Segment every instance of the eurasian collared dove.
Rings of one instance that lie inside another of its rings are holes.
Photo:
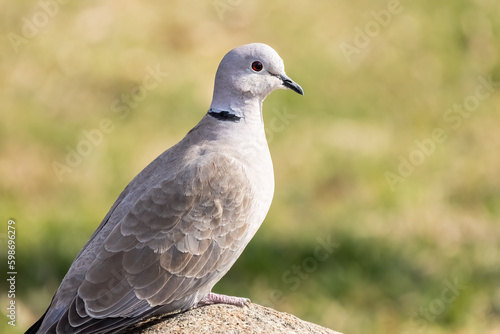
[[[231,267],[259,228],[269,209],[274,191],[274,179],[272,163],[266,139],[262,115],[262,102],[273,90],[289,88],[303,96],[303,89],[285,74],[283,62],[275,50],[264,44],[253,43],[236,48],[225,55],[217,69],[212,103],[206,115],[180,142],[160,155],[131,181],[121,194],[90,239],[77,256],[63,280],[44,316],[29,329],[26,333],[113,333],[150,316],[179,312],[198,306],[215,303],[227,303],[242,306],[249,304],[249,299],[215,294],[211,292],[212,288]]]

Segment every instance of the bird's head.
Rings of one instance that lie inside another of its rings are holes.
[[[302,95],[304,94],[303,89],[296,83],[286,75],[283,61],[276,51],[266,44],[257,43],[253,43],[238,47],[228,52],[221,61],[216,74],[213,99],[211,109],[218,109],[222,110],[234,107],[230,105],[225,105],[229,100],[236,104],[243,101],[256,100],[261,103],[271,92],[277,89],[290,89]]]

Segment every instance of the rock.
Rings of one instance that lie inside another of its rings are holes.
[[[341,334],[334,331],[300,319],[290,314],[279,312],[273,309],[265,307],[253,303],[247,308],[242,308],[234,306],[222,304],[206,306],[194,309],[164,318],[147,321],[125,331],[123,334],[174,334],[203,333],[220,333],[229,334],[258,333],[273,334],[278,333],[295,334]]]

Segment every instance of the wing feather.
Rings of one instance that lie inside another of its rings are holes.
[[[157,264],[158,260],[154,253],[150,248],[146,247],[140,248],[134,248],[128,251],[123,252],[123,256],[122,263],[124,269],[128,274],[132,275],[137,275],[153,266]]]
[[[94,318],[116,318],[117,322],[124,318],[148,314],[156,307],[162,306],[162,310],[173,312],[189,308],[205,295],[234,262],[248,240],[247,236],[249,208],[252,200],[252,190],[243,168],[233,160],[222,155],[212,155],[199,160],[195,165],[188,166],[176,175],[159,182],[140,196],[125,216],[114,228],[103,243],[96,258],[90,266],[67,315],[72,325],[94,328],[92,321],[105,321]],[[177,309],[168,310],[170,304]]]

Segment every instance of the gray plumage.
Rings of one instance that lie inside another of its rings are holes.
[[[112,333],[149,316],[182,311],[207,303],[215,302],[210,293],[213,286],[231,267],[260,226],[270,206],[274,189],[273,169],[262,120],[262,102],[269,93],[278,88],[290,88],[303,95],[302,88],[285,75],[283,62],[277,53],[267,45],[254,43],[233,49],[222,60],[216,74],[213,99],[209,111],[195,127],[179,143],[163,153],[134,178],[121,194],[88,242],[75,259],[54,297],[46,313],[27,333]],[[223,296],[229,302],[241,303],[240,298]]]

